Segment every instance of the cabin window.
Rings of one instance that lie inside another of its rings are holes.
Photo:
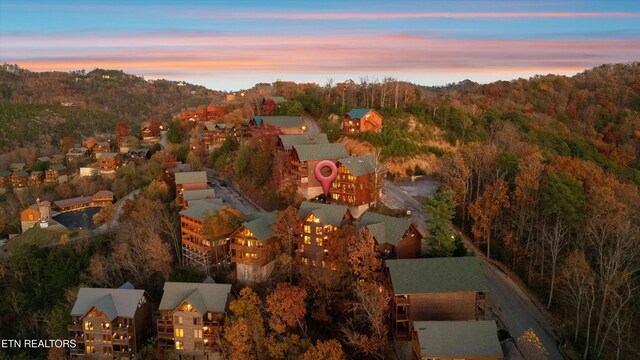
[[[29,214],[28,217],[30,221],[34,220],[34,215],[33,214]]]
[[[316,239],[316,245],[321,246],[323,246],[323,239],[319,237],[317,238]]]
[[[84,329],[87,330],[93,330],[93,326],[92,322],[89,321],[85,321],[84,324]]]
[[[181,325],[182,323],[183,325],[183,318],[182,316],[178,316],[175,321],[176,323]]]
[[[199,321],[200,319],[196,317],[194,318],[193,319],[193,325],[200,325],[200,321]]]
[[[310,236],[306,235],[304,237],[304,243],[307,244],[311,244]]]
[[[94,354],[95,352],[95,346],[86,346],[86,353],[89,354]]]
[[[315,231],[316,235],[322,235],[323,231],[322,227],[316,227]]]
[[[176,341],[175,344],[175,349],[179,350],[183,349],[183,343],[179,341]]]
[[[202,338],[202,329],[194,329],[194,338]]]
[[[182,328],[175,328],[175,336],[178,337],[184,337],[184,329]]]
[[[309,225],[304,225],[304,232],[307,233],[311,233],[311,229]]]

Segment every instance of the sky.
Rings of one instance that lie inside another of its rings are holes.
[[[571,75],[604,63],[621,63],[640,60],[640,1],[450,1],[406,0],[234,1],[66,1],[22,1],[0,0],[0,62],[15,64],[33,71],[67,71],[98,68],[123,70],[150,79],[164,78],[203,85],[211,89],[232,91],[251,87],[258,82],[286,81],[326,83],[328,78],[336,82],[367,77],[371,80],[390,76],[422,85],[443,85],[468,79],[483,83],[551,73]]]

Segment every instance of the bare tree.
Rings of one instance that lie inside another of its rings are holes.
[[[567,244],[567,238],[568,228],[562,224],[562,222],[557,215],[555,225],[551,231],[543,231],[543,239],[550,253],[551,276],[550,289],[547,308],[550,308],[553,296],[558,258],[560,253]]]

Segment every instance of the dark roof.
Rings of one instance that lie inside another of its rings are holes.
[[[12,173],[9,171],[0,171],[0,176],[5,177],[7,177],[11,175]]]
[[[364,154],[366,155],[347,157],[348,158],[339,159],[340,164],[341,164],[348,170],[351,175],[356,176],[360,176],[373,173],[384,170],[384,166],[380,163],[376,161],[373,154]]]
[[[30,174],[25,171],[19,171],[15,173],[15,176],[18,177],[25,177],[30,176],[28,175]]]
[[[54,164],[50,166],[49,169],[55,171],[61,171],[66,170],[66,167],[64,165],[60,164]]]
[[[294,145],[293,148],[297,155],[300,161],[335,159],[346,158],[348,154],[343,143],[329,143],[325,144],[306,144]]]
[[[241,224],[252,233],[258,241],[265,241],[269,239],[273,236],[272,226],[276,221],[276,211],[272,212],[260,212],[254,213],[248,216],[248,220]]]
[[[71,312],[71,316],[83,316],[89,312],[94,307],[105,314],[111,320],[119,317],[134,318],[140,300],[144,297],[144,290],[131,289],[125,288],[114,289],[92,288],[80,288],[76,301]]]
[[[411,222],[408,218],[398,218],[384,215],[368,211],[364,214],[360,220],[358,227],[364,227],[368,229],[379,244],[387,243],[396,246],[410,226]]]
[[[298,116],[255,116],[254,119],[257,126],[261,126],[262,122],[269,125],[279,128],[301,128],[304,124],[302,117]]]
[[[411,294],[457,292],[488,292],[487,282],[477,257],[449,257],[447,258],[432,258],[387,260],[385,264],[389,271],[394,294]]]
[[[209,199],[195,200],[189,201],[189,207],[179,212],[181,214],[197,220],[203,220],[207,216],[212,215],[224,208],[225,206],[221,199],[217,198],[218,199]]]
[[[115,194],[114,193],[114,192],[107,190],[100,190],[93,195],[93,198],[113,198]]]
[[[413,325],[417,335],[420,352],[420,357],[431,358],[503,358],[503,354],[497,334],[498,330],[495,321],[485,320],[487,321],[414,321]]]
[[[66,199],[54,201],[55,206],[61,208],[65,208],[73,206],[83,205],[90,204],[92,201],[92,196],[79,196],[81,197],[77,197]]]
[[[296,134],[280,135],[279,138],[285,150],[291,150],[294,145],[309,144],[325,144],[329,143],[328,139],[326,134],[322,133],[318,134],[312,134],[306,133],[304,134]]]
[[[354,119],[358,119],[362,117],[368,113],[368,112],[374,110],[372,109],[351,109],[347,114],[350,118]]]
[[[10,165],[10,169],[12,170],[21,169],[26,167],[26,164],[24,163],[11,163]]]
[[[300,219],[303,220],[307,218],[311,214],[312,214],[319,219],[321,224],[325,225],[329,224],[335,226],[340,226],[348,210],[347,206],[332,204],[314,203],[305,201],[301,203],[299,211]]]
[[[43,163],[51,161],[50,160],[50,158],[45,156],[46,157],[38,157],[37,159],[38,161]]]
[[[119,155],[119,153],[107,152],[100,154],[100,158],[114,158]]]
[[[186,201],[190,201],[206,199],[214,199],[215,197],[215,190],[213,189],[201,189],[199,190],[187,190],[183,191],[183,199]]]
[[[201,283],[190,283],[166,282],[164,286],[164,293],[159,308],[160,311],[167,310],[174,310],[184,302],[191,305],[202,314],[209,312],[224,312],[229,296],[231,288],[231,284]]]
[[[196,172],[181,172],[175,173],[175,184],[198,183],[207,183],[207,176],[205,171],[198,171]]]

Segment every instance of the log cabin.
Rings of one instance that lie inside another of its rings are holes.
[[[11,177],[12,173],[9,171],[0,171],[0,187],[5,187],[10,185],[11,183]]]
[[[365,208],[371,205],[380,198],[384,181],[386,170],[382,164],[378,162],[372,154],[365,154],[367,155],[355,156],[339,159],[337,163],[338,171],[338,175],[331,185],[331,202],[346,205],[350,207],[358,207],[363,205],[367,205]]]
[[[32,171],[29,175],[28,186],[33,187],[37,187],[41,185],[43,185],[42,184],[44,180],[44,172],[42,171]]]
[[[157,322],[157,330],[158,348],[171,351],[180,358],[197,359],[208,359],[215,354],[220,352],[219,340],[222,335],[222,325],[226,312],[227,304],[230,298],[231,284],[217,284],[209,277],[202,283],[189,283],[165,282],[164,291],[159,308],[160,316]]]
[[[412,333],[412,348],[417,359],[424,360],[502,360],[504,355],[497,334],[498,330],[495,321],[486,320],[476,321],[415,321]]]
[[[179,172],[175,173],[176,195],[176,202],[179,206],[183,206],[183,192],[190,190],[204,190],[208,188],[207,181],[207,175],[205,171],[199,171],[195,172]]]
[[[54,184],[63,183],[67,181],[67,169],[64,165],[60,164],[52,164],[45,172],[45,184]]]
[[[418,258],[421,254],[421,247],[422,237],[414,223],[408,218],[400,218],[389,216],[367,211],[360,219],[357,225],[357,229],[366,232],[374,239],[383,259],[403,259]]]
[[[16,188],[20,188],[25,187],[29,185],[29,175],[30,174],[25,171],[17,171],[12,173],[10,176],[10,179],[12,186]]]
[[[485,295],[488,291],[488,285],[479,261],[476,257],[454,257],[449,258],[429,258],[386,260],[385,264],[392,291],[391,311],[392,331],[397,340],[410,340],[413,321],[443,320],[484,320],[484,311]]]
[[[130,283],[126,283],[118,289],[100,288],[80,288],[71,313],[72,324],[68,326],[69,337],[77,342],[77,347],[70,350],[71,358],[119,359],[123,357],[128,358],[134,357],[142,348],[152,326],[152,307],[151,300],[144,290],[134,289]]]
[[[249,124],[254,130],[266,133],[281,134],[301,134],[307,129],[301,116],[254,116],[249,120]]]
[[[349,157],[343,143],[329,143],[327,144],[306,144],[294,145],[287,162],[290,173],[300,193],[307,199],[313,198],[323,193],[321,182],[315,177],[315,168],[320,161],[327,160],[335,162],[339,159]]]
[[[67,152],[66,157],[68,161],[79,161],[85,159],[90,156],[90,152],[88,148],[84,147],[75,147],[73,148],[72,148]]]
[[[116,170],[122,166],[123,162],[123,158],[122,154],[118,153],[113,153],[110,152],[106,153],[102,153],[99,158],[98,161],[100,169],[100,173],[103,175],[108,175],[115,174]]]
[[[299,213],[302,224],[302,232],[296,252],[298,260],[304,265],[319,266],[323,267],[327,265],[324,260],[329,255],[328,251],[325,247],[328,242],[332,241],[332,233],[336,232],[339,227],[353,223],[353,217],[347,207],[342,205],[329,204],[306,202],[302,202],[300,206]]]
[[[304,134],[291,134],[279,135],[279,137],[276,146],[278,150],[288,153],[293,150],[293,145],[316,144],[328,144],[329,142],[326,134],[322,133],[316,134],[302,133]]]
[[[236,264],[236,271],[237,279],[242,282],[261,282],[267,280],[271,273],[275,264],[277,240],[273,233],[272,226],[276,221],[276,212],[258,212],[250,215],[240,228],[230,235],[230,239],[231,261]]]
[[[93,148],[94,155],[97,159],[99,157],[98,155],[103,153],[107,153],[110,152],[110,143],[105,141],[101,142],[97,142],[95,146]]]
[[[351,134],[357,132],[369,131],[376,132],[380,132],[382,128],[383,120],[382,116],[372,109],[353,109],[343,116],[342,129],[343,134]]]
[[[189,207],[180,212],[181,228],[181,235],[183,251],[186,261],[196,266],[206,269],[213,265],[222,261],[227,253],[227,239],[230,234],[238,228],[233,227],[234,218],[239,219],[240,215],[238,211],[227,206],[223,203],[221,199],[207,199],[203,200],[189,201]],[[222,216],[222,222],[208,231],[203,228],[207,217],[217,215]]]
[[[11,163],[10,166],[10,170],[13,174],[14,173],[22,171],[26,171],[27,168],[25,163]]]

